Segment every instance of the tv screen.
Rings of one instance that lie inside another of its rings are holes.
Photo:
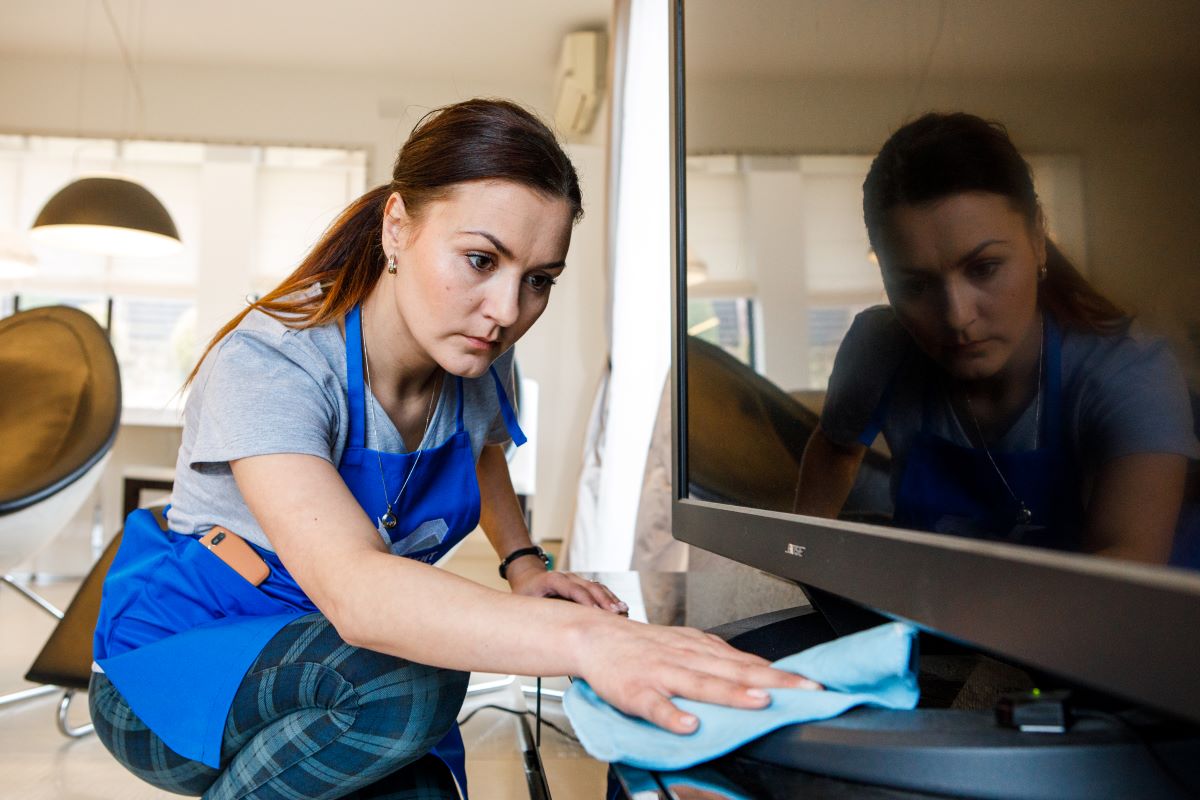
[[[1123,2],[952,4],[689,0],[673,3],[674,354],[674,538],[801,585],[843,631],[881,617],[908,620],[932,637],[1024,669],[1036,679],[1196,723],[1200,717],[1200,518],[1196,424],[1200,350],[1200,279],[1190,238],[1200,219],[1195,187],[1200,184],[1200,52],[1193,43],[1200,7],[1188,0],[1146,5]]]

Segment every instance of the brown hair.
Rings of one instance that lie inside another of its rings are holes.
[[[863,186],[864,218],[872,246],[878,252],[886,230],[889,211],[899,205],[920,205],[957,193],[980,191],[1005,196],[1016,210],[1023,214],[1031,227],[1041,225],[1041,210],[1028,163],[1020,155],[1002,124],[962,112],[945,114],[929,113],[902,127],[890,136],[874,160]],[[1130,317],[1091,285],[1047,236],[1046,277],[1039,285],[1038,303],[1066,328],[1099,333],[1116,333],[1128,329]]]
[[[475,180],[508,180],[568,202],[576,221],[583,213],[577,172],[548,127],[533,114],[515,103],[496,99],[473,99],[430,111],[417,124],[397,155],[391,182],[372,189],[354,201],[336,218],[298,268],[267,294],[253,302],[217,331],[184,385],[193,381],[205,356],[255,308],[294,328],[310,328],[342,317],[369,294],[381,274],[383,255],[380,245],[384,208],[390,194],[398,192],[410,217],[417,221],[428,204],[445,198],[456,185]],[[315,284],[321,286],[322,292],[294,297]]]

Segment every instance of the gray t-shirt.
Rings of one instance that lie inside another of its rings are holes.
[[[1064,331],[1062,337],[1062,423],[1075,463],[1099,465],[1117,457],[1138,453],[1171,453],[1193,458],[1200,457],[1186,383],[1166,340],[1137,333],[1106,335]],[[964,447],[973,446],[949,403],[947,375],[920,351],[888,306],[876,306],[857,315],[837,353],[820,422],[822,430],[833,442],[846,446],[861,441],[874,422],[882,422],[881,431],[892,453],[892,498],[896,495],[908,452],[923,423],[923,400],[929,396],[929,432]],[[1038,435],[1036,398],[1025,408],[998,442],[988,442],[994,452],[1010,452],[1034,449]],[[872,419],[890,385],[886,418]]]
[[[266,549],[274,549],[243,500],[230,470],[229,461],[250,456],[283,453],[307,454],[326,459],[336,467],[348,442],[349,428],[345,343],[337,323],[295,330],[256,309],[212,349],[201,365],[185,407],[183,437],[177,461],[169,520],[171,530],[187,534],[202,533],[214,525],[224,526]],[[508,442],[492,375],[485,374],[477,379],[464,378],[464,422],[477,460],[484,445]],[[456,429],[457,380],[447,374],[421,449],[442,444]],[[366,413],[366,447],[387,452],[405,452],[404,442],[388,416],[369,391],[365,400],[374,407],[374,414]],[[515,400],[512,349],[499,356],[494,365],[510,399]]]

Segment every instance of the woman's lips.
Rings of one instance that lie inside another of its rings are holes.
[[[474,349],[481,350],[490,350],[497,344],[496,340],[487,339],[465,335],[464,336],[468,344],[468,345]]]
[[[969,356],[981,353],[986,347],[991,340],[989,339],[982,339],[964,343],[953,343],[946,345],[946,350],[951,354],[957,356]]]

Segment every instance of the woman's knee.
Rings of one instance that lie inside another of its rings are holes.
[[[384,674],[368,690],[359,692],[356,729],[370,729],[396,742],[398,747],[408,752],[410,758],[427,752],[452,729],[465,697],[469,673],[395,660],[390,673]]]

